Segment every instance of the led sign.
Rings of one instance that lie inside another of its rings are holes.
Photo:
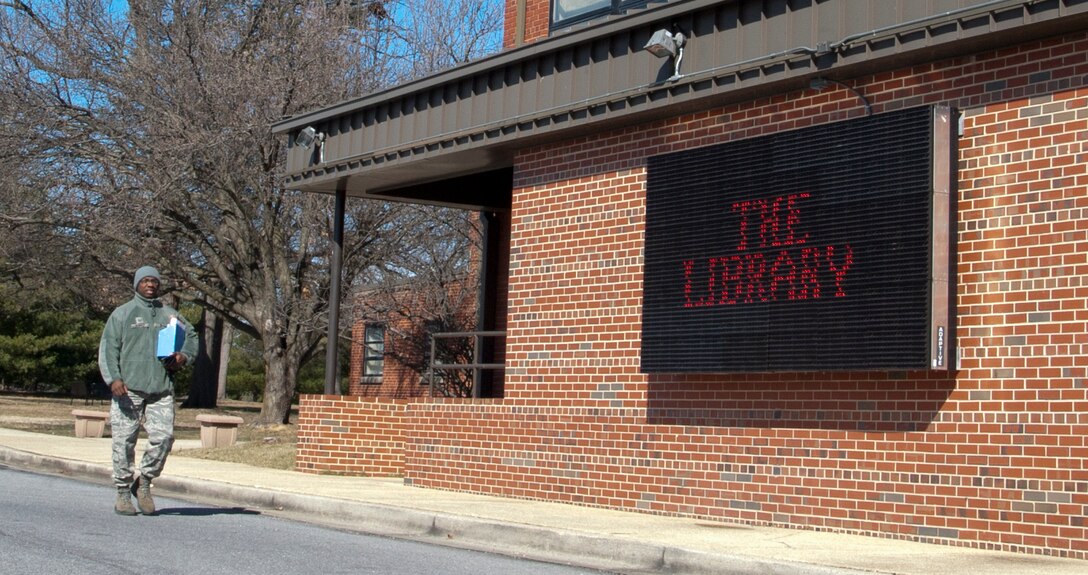
[[[946,368],[951,320],[949,289],[951,210],[953,151],[949,109],[922,107],[653,157],[648,164],[644,297],[641,359],[643,372],[712,372]]]

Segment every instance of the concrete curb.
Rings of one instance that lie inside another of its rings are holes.
[[[629,540],[508,522],[499,522],[470,516],[439,513],[392,506],[289,493],[275,492],[244,486],[208,483],[186,478],[161,478],[155,482],[168,491],[224,501],[280,512],[301,520],[340,527],[359,532],[477,550],[544,561],[633,573],[660,573],[702,575],[723,574],[738,575],[847,575],[872,572],[838,569],[794,562],[772,562],[735,555],[715,554],[650,544]]]
[[[510,522],[501,522],[464,515],[454,515],[386,505],[275,491],[259,488],[180,477],[161,477],[155,480],[155,486],[168,494],[184,499],[255,508],[293,519],[357,532],[476,550],[530,559],[626,573],[666,573],[678,575],[855,575],[871,572],[786,561],[771,561],[738,555],[710,553],[619,538]],[[108,466],[39,455],[0,446],[0,462],[16,468],[109,482],[112,470]]]
[[[108,480],[112,472],[107,466],[83,462],[44,456],[0,446],[0,464],[5,464],[18,469],[33,471],[43,471],[63,475],[70,475],[92,479],[100,479],[104,477]]]

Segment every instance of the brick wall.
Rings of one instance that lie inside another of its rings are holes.
[[[391,316],[382,318],[358,319],[353,324],[348,385],[348,394],[354,396],[382,398],[388,399],[421,397],[428,394],[429,390],[427,386],[422,384],[420,372],[410,366],[423,360],[412,346],[404,345],[403,354],[415,357],[415,362],[400,361],[396,359],[399,347],[407,343],[392,336],[395,332],[416,332],[416,326],[406,319]],[[385,349],[389,352],[385,357],[382,377],[363,376],[363,346],[365,326],[372,322],[388,326],[385,333]]]
[[[452,322],[442,331],[463,331],[477,329],[478,290],[481,250],[472,245],[470,269],[461,278],[445,278],[449,283],[444,285],[432,278],[417,284],[406,282],[398,286],[360,290],[354,295],[356,315],[353,323],[348,385],[348,395],[381,398],[411,398],[431,395],[430,387],[425,384],[426,366],[429,359],[429,333],[434,326],[429,326],[427,321],[438,320]],[[383,373],[380,377],[363,375],[364,342],[365,327],[374,324],[385,325]],[[496,270],[504,279],[506,274],[505,260],[508,256],[509,215],[501,214],[496,217],[492,233],[497,234],[502,248],[496,256],[501,261]],[[498,281],[495,310],[499,330],[503,329],[506,310],[505,304],[506,284]],[[501,393],[502,377],[501,371],[495,377],[494,387]]]
[[[524,42],[528,43],[548,37],[550,21],[550,0],[523,0],[525,3]],[[506,0],[504,18],[504,40],[503,45],[504,49],[516,46],[517,7],[519,0]]]
[[[317,473],[374,476],[398,476],[404,473],[404,412],[407,401],[399,400],[333,396],[303,395],[300,400],[298,427],[298,445],[296,457],[296,470]]]
[[[961,545],[1088,558],[1088,306],[1088,150],[1088,36],[1080,34],[852,80],[877,112],[942,103],[963,111],[965,132],[959,143],[958,341],[963,361],[958,371],[646,376],[638,372],[646,156],[860,116],[865,107],[846,89],[796,92],[524,151],[518,158],[511,221],[506,399],[410,403],[404,411],[406,481],[415,485],[749,523],[843,531]]]
[[[505,50],[517,46],[517,33],[518,17],[517,6],[518,0],[505,0],[504,6],[503,25],[503,41],[502,48]]]
[[[798,92],[527,151],[518,159],[512,226],[506,400],[485,405],[411,406],[407,458],[428,464],[408,467],[408,478],[416,485],[756,523],[837,530],[1086,558],[1088,501],[1088,365],[1086,323],[1088,232],[1088,87],[1088,40],[1080,35],[857,79],[876,113],[917,105],[950,104],[964,111],[966,132],[961,140],[959,223],[959,342],[963,356],[959,372],[909,372],[648,376],[638,373],[645,157],[655,154],[864,115],[861,102],[846,89]]]

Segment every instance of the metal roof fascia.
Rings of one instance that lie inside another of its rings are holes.
[[[432,89],[445,84],[454,83],[475,75],[503,68],[516,63],[537,58],[544,54],[579,45],[596,39],[718,5],[732,3],[739,0],[676,0],[663,5],[647,7],[635,13],[618,17],[599,23],[595,23],[552,37],[514,48],[428,76],[323,108],[291,116],[272,124],[271,129],[273,134],[285,133],[368,107]]]

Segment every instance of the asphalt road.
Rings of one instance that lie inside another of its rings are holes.
[[[598,571],[535,562],[472,551],[338,531],[261,514],[247,509],[212,507],[157,496],[159,515],[128,517],[113,514],[113,488],[60,477],[23,472],[0,466],[0,572],[7,574],[63,575],[124,574],[243,574],[268,575],[281,573],[320,574],[442,574],[566,575],[603,573]]]

